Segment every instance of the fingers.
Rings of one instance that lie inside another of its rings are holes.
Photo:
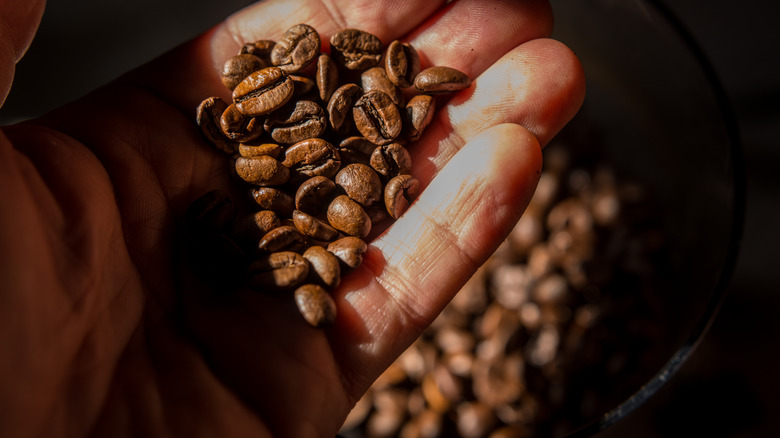
[[[342,282],[338,320],[333,345],[340,353],[343,366],[357,368],[344,370],[344,374],[357,376],[355,391],[364,390],[367,383],[414,339],[432,320],[468,278],[492,253],[518,219],[531,197],[540,174],[542,157],[539,143],[529,131],[517,125],[505,124],[493,127],[474,136],[435,178],[406,213],[382,236],[372,244],[361,268]],[[378,364],[378,368],[366,368],[369,363]]]

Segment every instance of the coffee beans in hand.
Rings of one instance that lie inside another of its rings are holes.
[[[228,158],[230,173],[249,193],[245,208],[254,211],[235,220],[237,208],[224,192],[213,191],[196,201],[188,213],[191,242],[198,242],[198,254],[207,255],[210,275],[230,275],[222,284],[253,289],[262,292],[291,293],[302,318],[313,327],[325,327],[335,322],[337,305],[330,293],[340,284],[340,278],[359,267],[368,248],[367,240],[377,223],[400,218],[420,192],[420,183],[413,177],[410,150],[433,119],[437,101],[433,95],[461,90],[471,85],[467,75],[450,67],[434,66],[421,70],[420,56],[412,45],[395,40],[385,48],[379,38],[363,30],[345,29],[329,37],[330,51],[323,49],[319,32],[304,23],[289,28],[278,41],[263,39],[247,43],[224,64],[220,80],[232,93],[232,102],[209,96],[198,106],[196,120],[206,139]]]

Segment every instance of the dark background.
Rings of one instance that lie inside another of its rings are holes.
[[[668,0],[666,4],[686,26],[715,69],[730,102],[737,121],[745,161],[747,194],[741,250],[722,310],[694,355],[656,396],[613,427],[599,435],[605,437],[656,437],[665,436],[754,437],[780,436],[780,378],[777,371],[778,334],[780,330],[780,295],[775,278],[780,256],[778,245],[780,170],[780,33],[775,29],[780,15],[780,2],[764,0],[725,1]],[[128,2],[109,2],[94,0],[50,1],[40,29],[26,57],[18,64],[14,86],[0,114],[0,125],[35,116],[75,98],[123,72],[158,55],[206,29],[250,1],[242,0],[148,0]],[[34,86],[38,78],[56,79],[56,87],[41,90]]]

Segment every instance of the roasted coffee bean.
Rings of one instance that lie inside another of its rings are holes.
[[[292,96],[294,89],[294,83],[279,67],[268,67],[254,72],[237,85],[233,91],[233,98],[235,105],[241,113],[251,116],[259,116],[267,114],[283,106]]]
[[[213,190],[203,195],[194,201],[188,208],[185,213],[185,223],[188,229],[197,232],[208,231],[206,232],[223,231],[229,228],[235,219],[236,215],[236,206],[226,193],[221,190]]]
[[[402,106],[403,96],[400,88],[395,85],[388,77],[385,68],[381,67],[373,67],[364,71],[361,75],[361,85],[365,94],[376,89],[390,96],[394,104]]]
[[[415,77],[414,84],[415,88],[421,92],[429,94],[435,94],[452,92],[461,90],[467,88],[471,85],[471,80],[466,74],[454,68],[443,66],[433,66],[422,71]]]
[[[294,73],[300,71],[311,63],[320,54],[321,41],[320,36],[314,28],[305,24],[297,24],[286,31],[280,40],[278,40],[271,53],[271,60],[273,64],[288,73]]]
[[[238,54],[251,54],[259,58],[268,66],[272,65],[271,58],[270,60],[271,53],[276,42],[272,40],[258,40],[258,41],[247,43],[242,46]]]
[[[328,292],[319,285],[311,284],[306,284],[297,288],[294,293],[294,299],[299,311],[308,324],[316,328],[322,328],[333,324],[336,318],[336,305],[333,299]]]
[[[320,246],[311,246],[303,253],[303,257],[309,262],[310,268],[309,270],[310,278],[314,283],[321,284],[329,290],[333,290],[339,285],[341,277],[340,262],[338,258],[332,253]]]
[[[220,119],[220,125],[224,135],[229,139],[238,142],[250,142],[260,137],[263,133],[262,121],[254,117],[248,116],[241,112],[235,104],[230,104],[223,113]]]
[[[249,158],[251,157],[268,156],[277,159],[281,154],[282,148],[279,144],[271,143],[240,143],[238,147],[238,152],[240,156]]]
[[[321,175],[312,177],[301,183],[296,192],[295,197],[295,205],[296,209],[309,214],[317,216],[326,210],[327,206],[335,195],[336,185],[333,180]]]
[[[361,71],[374,66],[378,64],[382,56],[382,43],[377,37],[370,33],[355,29],[345,29],[333,35],[330,40],[331,51],[331,55],[337,63],[349,70]]]
[[[256,249],[258,243],[262,237],[272,230],[282,225],[279,215],[275,212],[268,210],[261,210],[244,217],[236,223],[232,234],[241,246],[250,249]]]
[[[307,243],[304,235],[298,231],[296,227],[288,225],[283,225],[273,229],[264,235],[260,240],[258,244],[259,249],[269,252],[275,252],[285,250],[295,250],[300,248]]]
[[[387,210],[383,202],[376,202],[364,208],[365,211],[368,215],[372,223],[372,227],[377,224],[385,220],[389,217]]]
[[[368,235],[371,229],[371,221],[367,214],[360,204],[353,200],[348,195],[339,195],[329,205],[327,211],[327,219],[331,226],[340,231],[348,235],[364,238]]]
[[[309,78],[304,76],[290,74],[289,77],[293,82],[293,94],[292,98],[304,98],[309,96],[314,97],[312,92],[317,86],[315,81]]]
[[[321,54],[318,59],[317,63],[316,80],[320,99],[324,102],[328,102],[330,99],[333,93],[338,87],[338,70],[336,64],[328,54]]]
[[[361,136],[352,136],[344,139],[338,146],[338,151],[341,158],[342,166],[343,166],[353,163],[369,164],[371,155],[378,146]]]
[[[395,40],[388,46],[385,57],[385,68],[388,78],[397,86],[401,88],[407,88],[412,85],[416,76],[420,70],[420,60],[417,51],[409,44]]]
[[[392,100],[390,96],[380,91],[375,90],[364,94],[355,104],[353,108],[353,115],[357,128],[364,137],[378,145],[386,144],[391,142],[400,134],[402,127],[402,120],[398,108]]]
[[[292,214],[292,219],[296,228],[304,235],[321,242],[329,242],[334,240],[340,236],[340,232],[325,222],[311,215],[295,209]]]
[[[270,133],[272,138],[276,141],[282,144],[293,144],[307,139],[321,136],[327,127],[327,120],[325,116],[325,112],[319,105],[314,102],[306,100],[300,100],[295,102],[291,102],[269,115],[266,119],[264,125],[265,130]]]
[[[262,209],[274,211],[282,217],[289,217],[294,209],[294,199],[287,193],[274,187],[258,187],[251,190],[251,195],[254,200]]]
[[[221,79],[223,85],[232,91],[239,83],[252,73],[268,66],[263,62],[261,58],[251,54],[239,54],[228,59],[225,63],[222,70]]]
[[[359,100],[363,93],[362,88],[356,84],[348,83],[336,89],[329,100],[327,106],[330,126],[338,133],[347,133],[354,127],[353,110],[354,104]]]
[[[335,184],[342,188],[348,197],[365,207],[383,199],[383,187],[379,177],[375,171],[370,167],[364,164],[354,163],[343,167],[336,175],[334,179]]]
[[[284,184],[289,179],[290,175],[289,169],[276,159],[270,156],[264,155],[253,157],[238,157],[235,163],[235,170],[239,177],[248,183],[260,186],[274,186]]]
[[[411,157],[407,149],[398,143],[390,143],[390,144],[379,146],[375,149],[370,158],[370,166],[379,174],[388,179],[390,179],[398,175],[408,174],[411,172],[412,164]]]
[[[228,107],[227,103],[219,97],[210,97],[201,102],[197,108],[196,115],[196,122],[201,129],[205,137],[221,152],[231,155],[236,152],[237,143],[226,136],[221,127],[221,118],[223,114]]]
[[[337,173],[340,166],[340,159],[337,151],[334,146],[325,140],[318,138],[311,138],[294,144],[285,150],[285,157],[283,164],[292,170],[298,179],[303,179],[319,175],[331,178]]]
[[[405,107],[403,113],[403,135],[406,140],[414,142],[418,140],[421,136],[423,132],[432,121],[436,106],[434,98],[429,95],[421,94],[411,98]]]
[[[410,175],[398,175],[390,180],[385,187],[384,199],[387,210],[391,217],[397,219],[406,211],[413,200],[419,195],[420,189],[419,183],[415,178]]]
[[[347,236],[334,241],[327,246],[327,250],[335,255],[342,262],[342,272],[348,272],[357,268],[363,263],[363,256],[366,252],[368,248],[367,244],[363,239],[352,236]]]
[[[247,271],[249,280],[248,285],[255,289],[273,291],[278,291],[292,288],[302,283],[307,278],[309,270],[309,263],[302,255],[291,251],[279,251],[260,258],[249,264]]]

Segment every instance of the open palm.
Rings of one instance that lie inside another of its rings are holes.
[[[541,147],[576,113],[584,94],[582,73],[574,55],[560,43],[547,39],[552,25],[549,7],[543,1],[407,1],[266,0],[239,12],[213,30],[70,105],[39,119],[0,130],[0,200],[0,436],[292,436],[334,436],[351,407],[379,374],[426,327],[460,287],[499,244],[520,216],[534,189],[541,168]],[[217,301],[188,265],[180,230],[183,211],[199,195],[216,188],[231,189],[224,158],[204,141],[194,123],[194,109],[204,97],[227,94],[217,75],[222,63],[246,41],[276,38],[297,22],[315,27],[325,41],[340,28],[359,28],[373,33],[386,43],[398,38],[411,42],[421,54],[424,65],[449,65],[475,78],[473,86],[453,96],[412,151],[416,175],[426,188],[407,213],[372,243],[361,268],[345,277],[334,295],[340,314],[335,325],[323,330],[311,329],[297,313],[292,299],[245,290]],[[0,49],[6,92],[15,62],[31,36],[42,3],[15,1],[0,6],[10,43]]]

